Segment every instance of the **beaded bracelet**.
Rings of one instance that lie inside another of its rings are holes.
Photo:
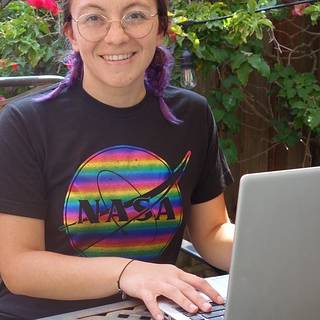
[[[126,269],[129,265],[131,263],[134,261],[135,261],[135,259],[131,259],[123,268],[118,278],[117,282],[117,286],[120,294],[121,294],[122,300],[126,300],[127,298],[127,296],[125,292],[121,289],[120,285],[120,281],[123,274]]]

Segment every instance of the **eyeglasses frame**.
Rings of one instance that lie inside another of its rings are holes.
[[[136,39],[141,39],[149,35],[152,29],[151,27],[150,31],[147,34],[142,37],[138,37],[138,38],[133,36],[129,33],[128,33],[126,29],[123,25],[123,19],[128,15],[126,14],[120,19],[109,19],[105,16],[101,14],[96,14],[103,17],[106,21],[106,22],[110,24],[110,27],[113,22],[120,22],[121,27],[124,32],[130,36]],[[110,28],[108,30],[106,28],[106,32],[105,35],[101,39],[92,41],[93,40],[89,40],[82,35],[79,29],[79,25],[78,23],[79,21],[82,17],[90,15],[91,14],[84,14],[75,19],[71,14],[69,19],[74,21],[77,25],[78,33],[79,31],[80,36],[84,38],[86,41],[95,42],[99,41],[105,37],[106,37],[109,32]],[[153,14],[150,14],[148,18],[149,19],[156,17],[159,13],[157,12]]]

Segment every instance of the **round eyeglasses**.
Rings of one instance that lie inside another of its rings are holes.
[[[139,39],[147,36],[151,31],[153,27],[154,20],[153,18],[159,13],[152,14],[147,11],[140,10],[130,12],[123,16],[121,20],[111,20],[104,16],[100,14],[86,14],[82,15],[77,19],[71,18],[76,22],[79,34],[85,39],[89,41],[95,42],[103,39],[108,33],[111,27],[112,22],[120,22],[123,29],[127,34],[136,39]]]

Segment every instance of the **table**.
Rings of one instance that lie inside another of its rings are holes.
[[[100,319],[107,320],[151,320],[151,314],[147,310],[145,306],[141,301],[137,300],[128,300],[120,302],[101,306],[63,314],[59,315],[46,317],[40,320],[74,320],[78,319],[89,320],[96,320]]]

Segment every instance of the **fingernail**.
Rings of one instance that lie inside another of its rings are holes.
[[[189,311],[191,312],[195,312],[199,309],[198,308],[196,305],[192,304],[190,304],[189,307]]]
[[[208,311],[212,310],[212,307],[210,303],[207,302],[203,304],[203,309],[207,310]]]
[[[217,299],[217,303],[222,304],[224,303],[224,299],[220,296],[218,296]]]

